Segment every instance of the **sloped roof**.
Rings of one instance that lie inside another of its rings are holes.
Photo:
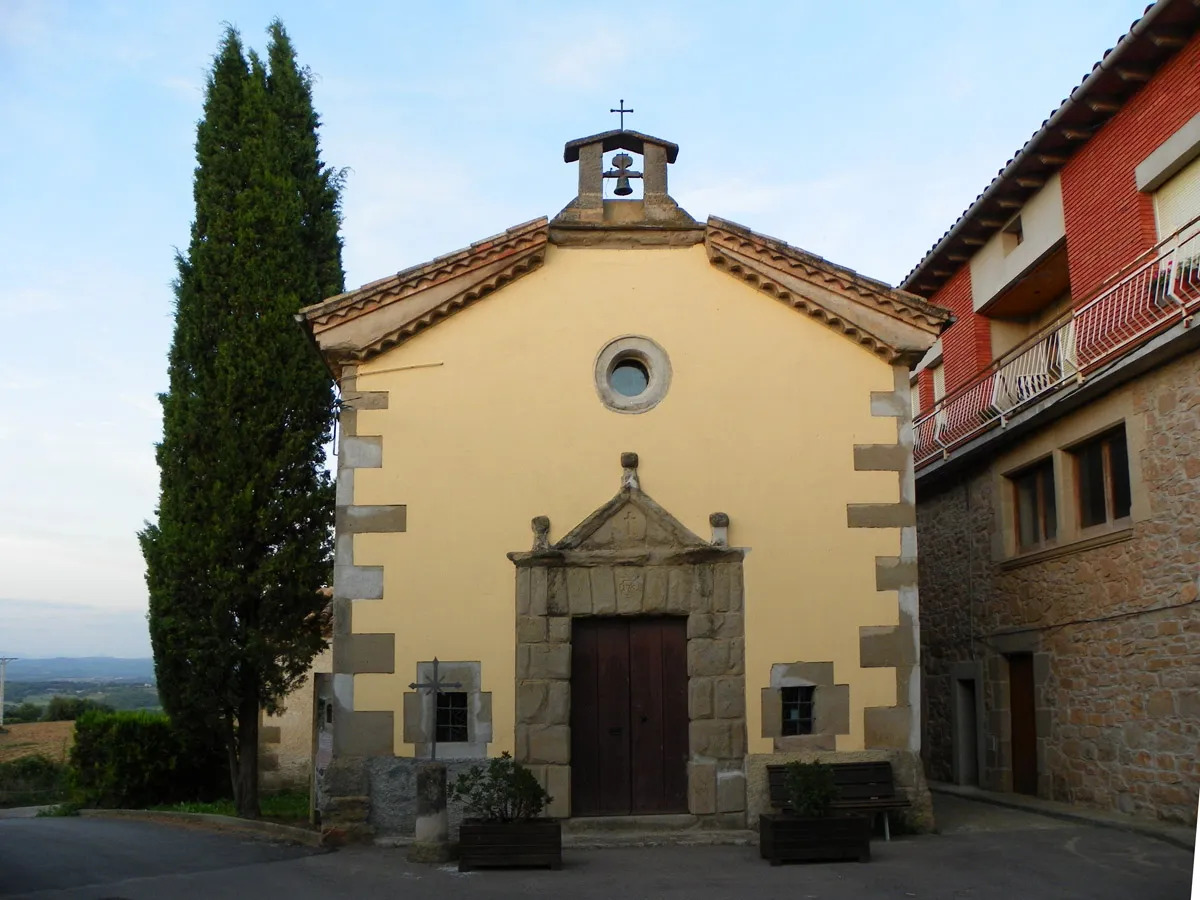
[[[1041,128],[1017,151],[986,188],[902,281],[900,287],[929,297],[963,266],[983,243],[1007,223],[1021,206],[1091,138],[1153,75],[1193,37],[1200,26],[1200,4],[1194,0],[1161,0],[1145,8],[1143,16],[1132,24],[1130,29],[1093,67],[1089,74],[1042,124]]]
[[[707,224],[706,245],[711,263],[846,336],[890,362],[916,363],[953,319],[949,312],[914,295],[897,289],[784,242],[723,219],[710,217]]]
[[[667,163],[673,163],[677,160],[679,145],[632,130],[612,130],[567,142],[564,149],[564,161],[570,163],[578,160],[581,147],[602,141],[604,153],[620,148],[640,154],[644,154],[644,145],[647,143],[663,147],[666,151]]]
[[[341,366],[373,357],[542,265],[548,240],[548,220],[543,217],[518,225],[459,250],[300,310],[296,318],[308,329],[337,376]]]
[[[296,317],[312,336],[336,377],[343,366],[372,358],[541,266],[550,238],[547,218],[521,224],[470,246],[303,309]],[[705,243],[710,263],[848,337],[890,362],[914,362],[925,353],[952,318],[949,313],[916,297],[730,221],[711,216],[705,229]]]

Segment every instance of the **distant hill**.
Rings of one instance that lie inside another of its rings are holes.
[[[45,658],[17,659],[7,665],[7,680],[12,682],[76,680],[83,681],[126,681],[140,683],[152,683],[154,679],[154,666],[152,658],[125,658],[99,657],[61,658]]]

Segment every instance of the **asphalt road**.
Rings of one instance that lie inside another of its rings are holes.
[[[329,854],[188,828],[122,821],[75,818],[0,820],[0,897],[115,900],[250,898],[265,900],[316,900],[322,898],[409,900],[548,898],[646,900],[855,900],[924,898],[935,900],[1188,900],[1193,854],[1154,839],[1059,821],[953,798],[937,798],[942,834],[872,842],[872,862],[771,867],[758,858],[756,847],[671,847],[565,851],[562,871],[491,871],[460,875],[455,869],[408,865],[401,850],[356,847]]]
[[[65,817],[0,819],[0,897],[15,896],[113,898],[156,896],[148,886],[177,880],[182,884],[202,873],[224,873],[230,884],[236,883],[238,873],[248,867],[261,867],[311,854],[309,849],[268,843],[187,826],[92,818]],[[127,888],[138,887],[139,892],[125,894]]]

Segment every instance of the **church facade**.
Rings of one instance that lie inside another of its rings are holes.
[[[766,808],[765,764],[793,758],[889,759],[918,819],[928,820],[928,798],[920,768],[919,643],[910,368],[933,344],[950,315],[918,298],[720,218],[697,223],[669,197],[666,175],[679,147],[624,129],[569,142],[564,159],[579,166],[579,194],[553,219],[538,219],[302,311],[300,317],[341,388],[332,674],[327,682],[333,744],[317,792],[324,827],[362,834],[410,828],[413,764],[434,755],[455,770],[463,761],[510,752],[548,787],[553,816],[685,814],[702,827],[746,827]]]

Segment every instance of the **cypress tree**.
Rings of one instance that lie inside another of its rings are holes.
[[[195,215],[187,254],[177,254],[175,329],[168,360],[169,388],[162,396],[163,438],[156,450],[161,482],[157,519],[140,533],[150,597],[149,622],[159,688],[165,709],[176,723],[199,734],[216,735],[227,747],[233,790],[240,816],[258,816],[258,726],[261,709],[273,710],[303,679],[315,654],[324,649],[322,586],[328,583],[332,554],[333,488],[324,464],[334,403],[330,378],[292,317],[298,309],[343,290],[339,210],[341,175],[321,163],[310,75],[300,68],[281,22],[269,28],[268,69],[254,52],[247,58],[237,31],[227,28],[210,73],[196,142]]]

